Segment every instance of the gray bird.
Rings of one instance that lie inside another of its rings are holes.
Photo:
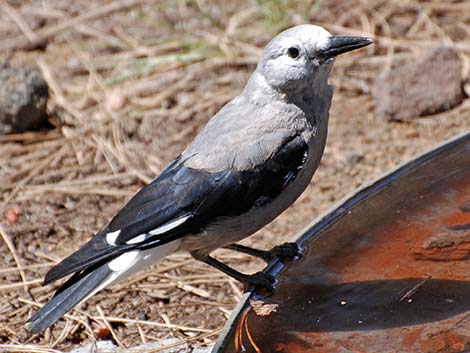
[[[210,256],[213,250],[224,246],[268,260],[276,256],[294,257],[299,252],[293,244],[276,247],[271,251],[255,250],[235,243],[249,236],[273,220],[296,200],[309,184],[322,156],[326,142],[329,111],[333,90],[327,81],[336,55],[372,44],[372,39],[360,37],[332,36],[323,28],[312,25],[300,25],[280,33],[265,48],[255,71],[241,94],[225,105],[207,124],[182,154],[173,161],[150,183],[134,195],[109,223],[81,248],[51,269],[45,277],[45,284],[73,274],[57,291],[50,301],[28,320],[30,333],[41,332],[61,318],[70,309],[105,287],[161,260],[177,250],[186,250],[196,259],[215,267],[247,285],[260,285],[272,289],[273,279],[260,272],[252,275],[242,274]]]

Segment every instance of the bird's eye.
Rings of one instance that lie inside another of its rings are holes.
[[[295,59],[296,58],[298,58],[300,54],[300,50],[296,47],[290,47],[289,49],[288,47],[287,54],[288,56]]]

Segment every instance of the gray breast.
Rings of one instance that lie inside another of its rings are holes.
[[[203,232],[195,235],[189,235],[185,237],[179,249],[188,251],[197,250],[201,254],[207,254],[216,249],[239,241],[251,235],[269,223],[291,205],[303,192],[308,186],[317,167],[320,162],[326,140],[327,120],[324,124],[319,124],[318,129],[316,134],[311,136],[309,143],[309,151],[307,160],[295,179],[290,183],[286,187],[278,196],[269,203],[258,207],[254,207],[247,212],[241,215],[233,217],[221,217],[215,222],[208,225]]]

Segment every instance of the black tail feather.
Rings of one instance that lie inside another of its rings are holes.
[[[76,273],[89,268],[95,265],[99,265],[103,263],[108,262],[112,259],[122,254],[122,251],[117,251],[113,249],[100,252],[93,256],[87,257],[79,260],[80,250],[73,254],[69,257],[65,259],[51,269],[46,275],[44,280],[44,284],[48,284],[64,277],[73,273]]]
[[[104,281],[110,274],[112,272],[106,264],[105,264],[91,272],[85,276],[72,276],[57,292],[52,299],[31,317],[28,320],[29,326],[28,331],[33,334],[41,332],[56,322],[67,312],[73,307],[79,303]]]
[[[116,247],[108,244],[105,237],[107,228],[105,228],[78,250],[63,260],[58,264],[49,270],[44,280],[44,284],[48,284],[66,276],[83,270],[93,266],[98,266],[103,263],[115,258],[125,252],[126,248],[125,246]]]

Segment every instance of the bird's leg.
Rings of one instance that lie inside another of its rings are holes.
[[[272,260],[276,258],[282,259],[286,258],[289,259],[293,259],[301,256],[300,250],[297,244],[292,242],[287,242],[280,245],[274,247],[270,250],[262,250],[256,249],[242,245],[238,244],[232,244],[225,247],[225,248],[236,251],[248,254],[262,259],[268,263]]]
[[[209,265],[221,271],[245,285],[245,289],[251,285],[258,286],[262,286],[272,293],[274,290],[274,285],[275,279],[271,276],[267,274],[260,272],[250,275],[245,274],[238,271],[208,255],[201,255],[196,252],[191,252],[192,257]]]
[[[273,257],[270,251],[257,249],[242,245],[234,243],[227,246],[225,246],[225,248],[231,250],[236,251],[250,255],[262,259],[267,262],[270,262],[273,258]]]

